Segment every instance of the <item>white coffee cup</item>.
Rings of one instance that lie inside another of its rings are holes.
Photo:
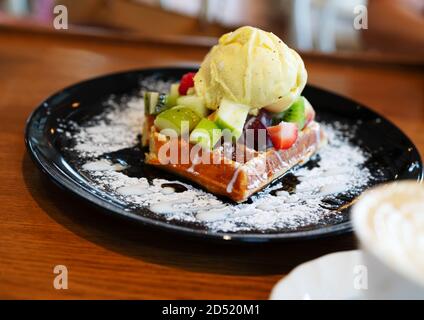
[[[424,299],[424,185],[413,181],[401,181],[380,186],[364,193],[352,209],[352,219],[355,232],[359,239],[363,250],[363,263],[368,273],[368,286],[362,298],[367,299]]]

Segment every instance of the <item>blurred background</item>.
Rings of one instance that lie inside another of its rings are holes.
[[[241,25],[254,25],[273,32],[279,36],[288,44],[305,54],[354,59],[377,60],[399,63],[424,63],[424,0],[235,0],[0,0],[0,28],[30,29],[36,32],[65,32],[53,28],[53,8],[60,3],[68,8],[69,28],[66,32],[70,35],[78,35],[113,38],[126,41],[143,41],[174,42],[203,46],[209,46],[215,43],[220,35]],[[363,8],[367,8],[364,16],[369,22],[359,21],[369,29],[358,29],[354,27],[355,18],[364,13]]]

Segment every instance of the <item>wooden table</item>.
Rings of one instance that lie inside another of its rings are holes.
[[[133,44],[74,37],[31,34],[0,30],[0,180],[0,298],[61,298],[202,299],[267,299],[274,284],[298,264],[331,252],[356,248],[356,241],[352,235],[298,243],[240,246],[214,244],[180,237],[139,227],[104,215],[60,190],[47,180],[34,165],[25,150],[23,139],[25,120],[38,103],[55,91],[80,80],[115,71],[149,66],[170,65],[200,61],[206,52],[204,48],[147,44]],[[424,148],[424,85],[422,68],[322,60],[318,58],[306,58],[311,83],[351,97],[372,107],[390,119],[405,131],[423,152]],[[55,265],[66,265],[69,273],[68,290],[55,290],[53,284]]]

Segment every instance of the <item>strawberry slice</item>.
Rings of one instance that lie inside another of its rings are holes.
[[[296,142],[298,135],[298,127],[296,123],[282,122],[279,125],[268,127],[267,130],[275,149],[279,150],[283,150],[288,149]]]
[[[194,75],[195,77],[196,73],[191,72],[184,75],[183,76],[180,82],[179,90],[179,94],[182,95],[187,95],[188,90],[193,87],[194,87]]]
[[[305,103],[305,117],[306,119],[305,124],[305,128],[310,122],[314,121],[316,115],[315,111],[309,101],[305,98],[304,97]]]

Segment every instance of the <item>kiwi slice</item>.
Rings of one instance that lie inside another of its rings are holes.
[[[282,117],[282,121],[287,122],[296,123],[298,126],[299,130],[300,130],[304,127],[306,119],[305,114],[305,104],[304,99],[303,97],[299,97],[290,107],[289,109],[285,111]]]
[[[170,108],[171,106],[169,102],[169,98],[168,95],[162,93],[154,92],[146,92],[144,96],[145,109],[145,113],[148,115],[156,115]]]

